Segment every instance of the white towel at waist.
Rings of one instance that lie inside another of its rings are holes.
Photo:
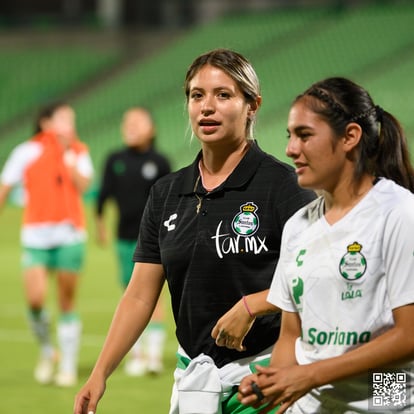
[[[233,386],[238,385],[243,377],[251,373],[250,366],[251,363],[256,363],[271,356],[272,347],[269,348],[254,356],[241,359],[230,363],[218,369],[209,355],[202,354],[191,360],[186,369],[176,368],[174,374],[174,383],[169,414],[222,414],[221,403],[232,394]],[[178,354],[190,360],[190,359],[180,345],[178,349]]]

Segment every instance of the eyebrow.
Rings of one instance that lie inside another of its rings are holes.
[[[226,86],[219,86],[212,89],[214,90],[212,91],[217,92],[223,90],[232,91],[230,92],[235,92],[235,91],[232,87]],[[195,86],[190,88],[190,92],[195,90],[204,91],[207,89],[201,87]]]
[[[310,126],[306,125],[299,125],[294,128],[293,127],[293,131],[297,133],[307,129],[314,129]],[[289,127],[288,129],[287,127],[287,132],[290,133]]]

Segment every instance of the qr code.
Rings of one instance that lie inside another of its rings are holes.
[[[407,404],[407,373],[384,372],[386,373],[373,373],[372,380],[372,408],[376,409],[385,408],[404,408]]]

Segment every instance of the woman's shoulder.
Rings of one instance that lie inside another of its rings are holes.
[[[373,198],[377,206],[378,212],[381,212],[386,215],[392,212],[399,214],[405,211],[414,213],[414,194],[407,189],[397,184],[393,181],[388,179],[382,178],[378,182],[373,189]]]
[[[189,165],[190,166],[183,167],[177,170],[171,172],[159,178],[153,186],[156,190],[161,191],[168,188],[179,188],[184,184],[185,180],[192,176],[193,166]]]
[[[15,162],[27,162],[37,157],[42,151],[42,146],[39,142],[32,140],[27,140],[15,146],[10,155],[8,159],[12,159]]]
[[[262,168],[272,169],[280,174],[287,176],[292,176],[296,178],[295,170],[294,170],[293,166],[288,163],[288,162],[283,160],[279,158],[274,155],[264,151],[262,151],[263,155],[261,165]]]
[[[287,196],[296,197],[298,194],[303,199],[300,203],[302,205],[315,199],[315,195],[314,191],[300,187],[299,185],[297,175],[293,166],[282,160],[281,160],[269,153],[264,153],[262,161],[259,167],[262,176],[266,177],[266,181],[270,187],[277,189],[277,193]]]
[[[324,200],[323,196],[316,196],[315,194],[316,198],[310,201],[306,204],[297,210],[292,216],[290,221],[297,221],[295,222],[303,221],[309,224],[312,224],[320,219],[324,214]]]

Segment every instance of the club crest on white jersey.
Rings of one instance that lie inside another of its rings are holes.
[[[363,276],[366,271],[367,265],[366,259],[361,252],[363,246],[355,241],[355,242],[347,246],[347,253],[341,258],[339,266],[339,270],[342,277],[349,281],[355,281],[359,279]]]

